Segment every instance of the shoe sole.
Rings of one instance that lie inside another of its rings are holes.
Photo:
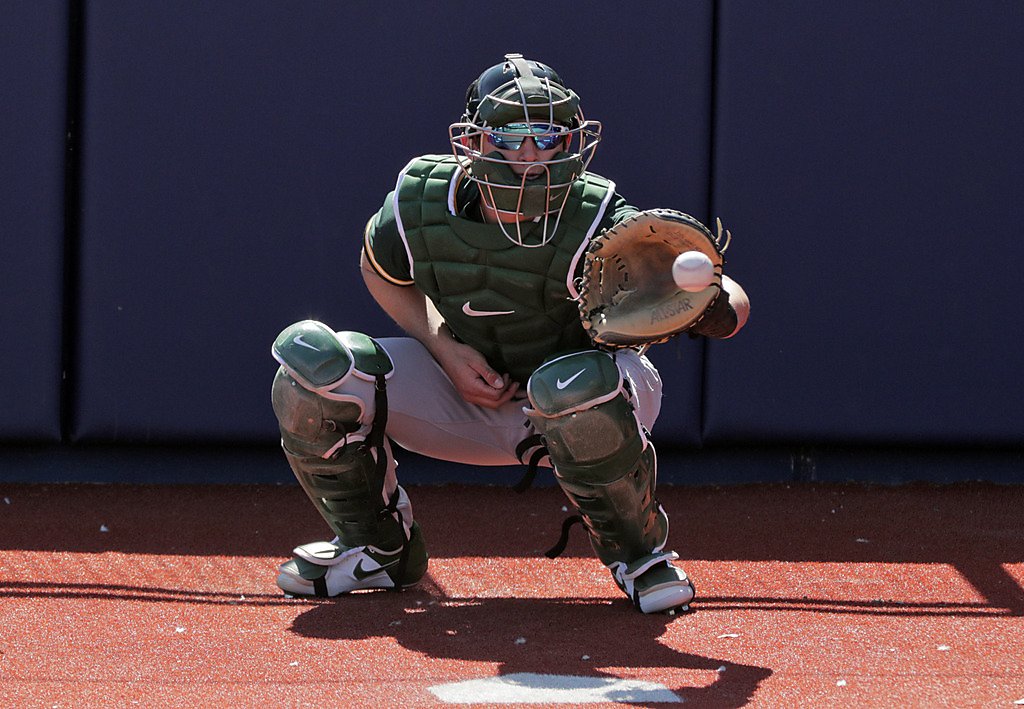
[[[287,597],[317,597],[314,585],[304,579],[300,579],[291,574],[280,573],[276,580],[276,584]],[[402,584],[397,587],[392,586],[379,586],[369,585],[351,589],[328,597],[335,597],[343,595],[359,590],[405,590],[416,586],[420,580]]]
[[[679,610],[684,612],[689,610],[689,605],[695,597],[695,591],[692,585],[682,587],[674,584],[658,589],[650,590],[639,599],[639,609],[646,614],[669,612]]]

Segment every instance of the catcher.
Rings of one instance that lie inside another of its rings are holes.
[[[654,495],[657,459],[649,434],[658,416],[662,386],[659,374],[643,353],[647,345],[683,333],[725,338],[738,332],[750,308],[742,288],[721,273],[721,238],[690,217],[665,210],[641,213],[622,198],[611,181],[587,171],[600,137],[600,124],[584,118],[577,96],[550,67],[511,53],[469,85],[463,119],[450,127],[451,154],[416,157],[401,171],[396,186],[365,228],[360,268],[371,295],[409,337],[375,338],[306,320],[286,328],[272,345],[279,367],[271,392],[286,456],[300,484],[336,536],[332,541],[303,544],[281,568],[276,584],[289,595],[332,596],[366,588],[398,589],[416,584],[427,571],[428,551],[405,490],[398,484],[391,442],[426,456],[468,464],[549,466],[584,524],[595,552],[619,587],[644,614],[687,608],[695,589],[667,546],[670,521]],[[705,288],[682,290],[672,282],[673,257],[692,250],[706,253],[714,271]]]

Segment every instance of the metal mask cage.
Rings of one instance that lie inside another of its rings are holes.
[[[509,232],[508,223],[499,221],[503,232],[514,244],[527,247],[543,246],[554,236],[572,184],[585,172],[601,139],[601,122],[585,120],[579,112],[579,120],[562,135],[571,151],[559,151],[551,159],[530,161],[510,159],[487,142],[487,133],[501,133],[500,128],[472,121],[453,123],[448,130],[453,152],[467,178],[478,185],[487,202],[501,216],[514,218],[514,235]],[[539,242],[527,244],[523,231],[523,222],[529,224],[538,219],[544,219],[543,229]],[[519,123],[559,123],[534,114]],[[537,169],[534,173],[515,174],[514,165]],[[532,105],[528,108],[533,112],[541,106]],[[544,208],[534,208],[539,199]]]

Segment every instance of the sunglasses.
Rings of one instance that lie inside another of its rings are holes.
[[[512,123],[501,127],[494,132],[488,132],[487,137],[489,142],[498,149],[516,151],[520,149],[527,137],[532,137],[538,150],[547,150],[557,147],[565,138],[570,131],[564,126],[544,123]]]

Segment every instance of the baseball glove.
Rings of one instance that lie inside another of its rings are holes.
[[[664,209],[654,209],[634,214],[593,239],[586,253],[578,303],[584,327],[596,344],[613,348],[634,347],[664,342],[698,324],[722,293],[722,273],[723,255],[731,237],[718,220],[717,238],[696,218],[680,212]],[[672,270],[675,258],[686,251],[701,251],[710,258],[714,266],[714,280],[706,289],[690,293],[677,287]]]

